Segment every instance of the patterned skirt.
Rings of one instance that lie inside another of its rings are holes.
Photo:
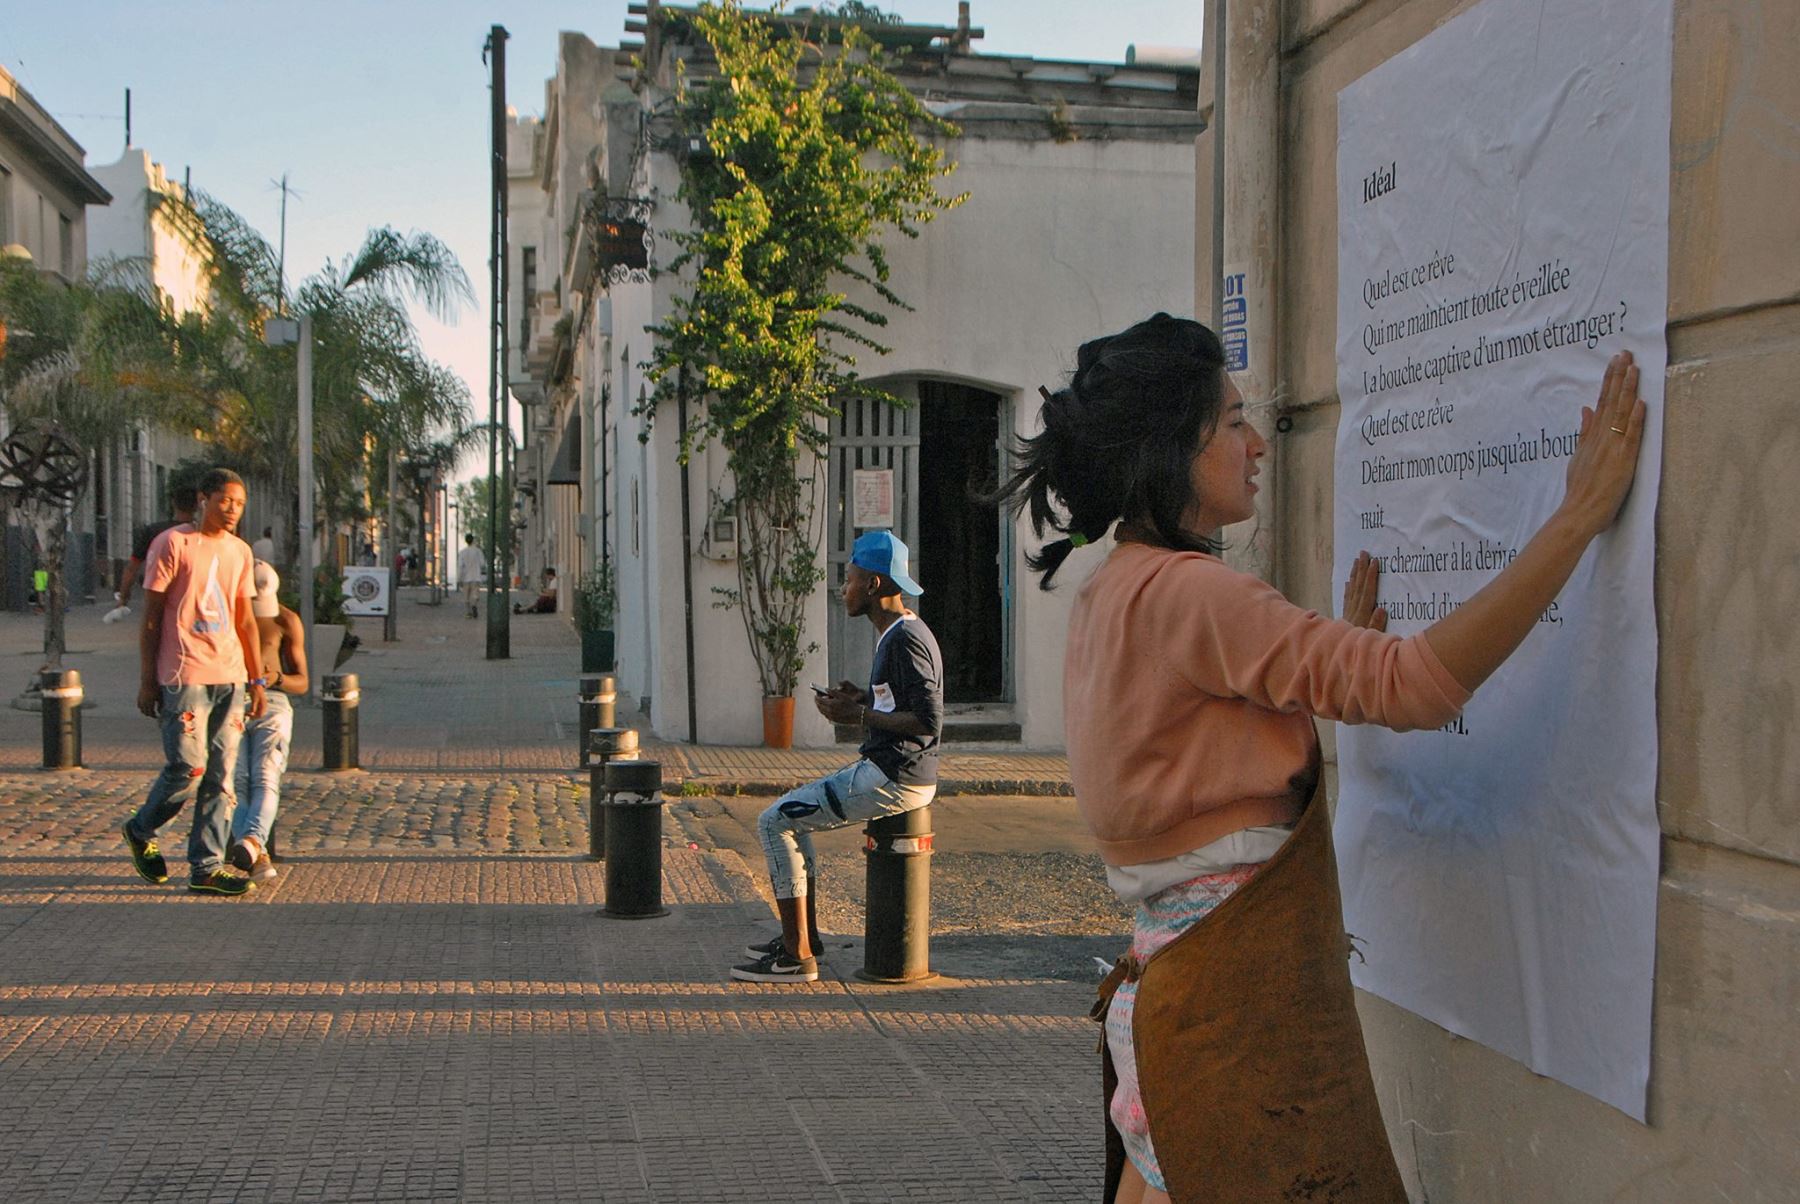
[[[1152,1189],[1168,1191],[1156,1158],[1140,1090],[1132,1033],[1138,982],[1135,978],[1118,985],[1105,1019],[1105,1034],[1119,1083],[1109,1103],[1110,1116],[1124,1143],[1126,1154]],[[1201,920],[1253,877],[1261,865],[1240,865],[1220,873],[1201,876],[1154,894],[1139,903],[1134,922],[1132,957],[1139,965]]]

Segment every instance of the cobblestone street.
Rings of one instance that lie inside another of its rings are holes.
[[[665,919],[633,923],[602,918],[604,867],[586,859],[586,786],[571,773],[572,632],[556,619],[515,626],[512,661],[482,662],[478,626],[424,607],[402,610],[402,640],[345,664],[365,681],[364,774],[290,773],[281,813],[282,877],[242,902],[186,894],[183,816],[162,833],[172,882],[156,887],[134,877],[115,831],[155,767],[155,727],[129,709],[130,642],[78,610],[71,618],[73,657],[99,707],[85,716],[95,768],[54,775],[35,770],[38,716],[9,709],[0,719],[0,1199],[17,1200],[1075,1201],[1098,1194],[1097,1075],[1090,1022],[1091,956],[1115,953],[1121,919],[1104,908],[1061,914],[1062,890],[1088,901],[1097,868],[1067,846],[1068,801],[953,797],[937,805],[939,831],[968,830],[970,852],[940,855],[933,982],[905,988],[861,983],[859,833],[821,849],[833,894],[822,914],[830,952],[818,984],[772,987],[730,983],[724,970],[773,925],[756,864],[732,829],[756,802],[670,797],[664,847]],[[36,625],[2,616],[0,659],[22,683]],[[1054,781],[1057,764],[982,752],[1000,774]],[[1033,826],[1040,805],[1047,835],[1037,857],[993,852]],[[318,711],[307,708],[296,744],[316,764]],[[749,770],[807,768],[741,751]],[[407,770],[383,767],[383,749],[407,749]]]

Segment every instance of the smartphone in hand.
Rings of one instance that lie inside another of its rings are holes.
[[[810,688],[816,695],[823,696],[829,696],[831,691],[815,684],[811,684]]]

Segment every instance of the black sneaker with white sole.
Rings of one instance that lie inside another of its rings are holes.
[[[795,959],[787,956],[784,950],[732,968],[731,977],[736,980],[755,982],[815,982],[819,977],[816,958]]]
[[[241,841],[234,842],[228,847],[226,861],[230,866],[247,875],[252,871],[260,851],[260,844],[252,837],[248,837]]]
[[[777,934],[765,942],[744,946],[744,954],[754,960],[759,960],[764,957],[785,952],[785,946],[781,934]],[[815,960],[824,961],[826,954],[821,947],[814,955]]]
[[[767,956],[779,954],[785,951],[784,939],[780,933],[763,942],[746,945],[743,950],[744,954],[754,960],[759,960]]]

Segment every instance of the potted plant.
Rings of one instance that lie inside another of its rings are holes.
[[[823,495],[832,423],[843,397],[901,400],[860,380],[856,355],[888,351],[872,337],[888,324],[886,308],[911,309],[888,287],[889,263],[881,244],[891,232],[917,238],[922,225],[966,198],[939,193],[936,183],[954,170],[935,139],[957,132],[914,97],[889,67],[881,45],[856,23],[874,10],[857,7],[800,37],[733,2],[706,2],[682,13],[713,50],[717,73],[677,84],[673,116],[677,129],[698,152],[682,157],[680,197],[690,208],[691,222],[668,235],[678,252],[669,266],[691,284],[656,327],[648,375],[655,389],[636,409],[648,417],[670,402],[679,408],[680,462],[714,439],[725,451],[738,527],[735,587],[714,589],[718,604],[740,613],[763,695],[764,742],[773,748],[791,745],[795,688],[814,643],[806,637],[805,616],[822,580]],[[863,283],[875,297],[844,287],[846,279]]]
[[[585,574],[576,585],[574,616],[576,625],[581,637],[581,669],[584,674],[614,670],[616,639],[614,627],[616,611],[616,588],[610,560],[602,560]]]

